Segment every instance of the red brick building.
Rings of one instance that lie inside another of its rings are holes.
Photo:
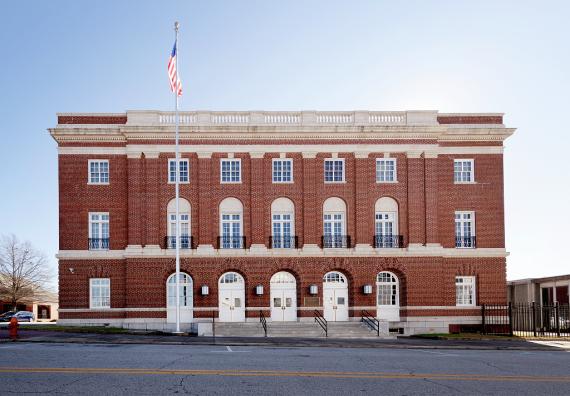
[[[364,310],[390,322],[390,327],[404,329],[406,333],[447,331],[449,324],[471,324],[480,321],[480,304],[506,302],[503,178],[503,141],[515,131],[504,126],[502,114],[444,114],[433,111],[381,112],[326,112],[304,111],[298,112],[181,112],[181,220],[182,318],[185,324],[210,321],[213,313],[219,321],[258,320],[260,310],[274,321],[312,320],[316,308],[332,321],[358,320]],[[174,193],[174,114],[155,111],[130,111],[119,114],[58,114],[58,125],[49,131],[58,144],[60,221],[59,273],[60,321],[67,323],[110,323],[159,327],[174,320],[175,227]]]

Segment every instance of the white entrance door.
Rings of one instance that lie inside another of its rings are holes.
[[[399,282],[397,277],[391,272],[380,272],[377,276],[377,318],[392,321],[400,321],[399,289]]]
[[[323,278],[323,300],[324,316],[327,321],[348,321],[348,284],[345,276],[339,272],[328,272]]]
[[[297,321],[297,316],[296,283],[295,277],[288,272],[283,271],[273,275],[270,281],[271,316],[272,321]]]
[[[245,322],[245,289],[244,280],[242,276],[234,272],[230,272],[223,274],[219,281],[219,322]]]
[[[193,319],[193,284],[192,279],[187,273],[180,273],[179,283],[180,319],[180,323],[190,323]],[[167,323],[176,323],[176,281],[175,274],[172,274],[167,281]]]

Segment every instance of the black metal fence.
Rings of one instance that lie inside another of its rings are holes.
[[[546,305],[534,303],[510,303],[506,305],[499,305],[483,304],[481,308],[482,324],[482,333],[493,335],[507,335],[525,337],[570,337],[570,308],[568,304],[554,304]]]

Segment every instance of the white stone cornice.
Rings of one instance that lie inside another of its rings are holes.
[[[215,249],[210,245],[201,245],[195,250],[180,250],[181,258],[215,257],[296,257],[300,256],[307,257],[403,257],[431,257],[454,258],[483,258],[506,257],[510,254],[503,248],[488,248],[466,249],[444,248],[437,244],[431,246],[413,245],[407,248],[379,249],[369,249],[367,245],[361,245],[357,248],[351,249],[322,249],[317,245],[307,244],[301,249],[264,249],[260,246],[253,249]],[[60,260],[86,260],[99,259],[104,260],[132,258],[175,258],[175,249],[162,249],[158,246],[146,246],[141,250],[111,250],[107,251],[97,250],[60,250],[55,257]]]
[[[160,154],[160,151],[158,150],[154,150],[152,151],[143,151],[146,159],[158,159]]]

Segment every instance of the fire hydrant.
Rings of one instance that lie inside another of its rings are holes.
[[[12,340],[16,340],[18,337],[18,326],[19,326],[17,318],[13,317],[12,317],[9,324],[8,329],[9,327],[9,335]]]

